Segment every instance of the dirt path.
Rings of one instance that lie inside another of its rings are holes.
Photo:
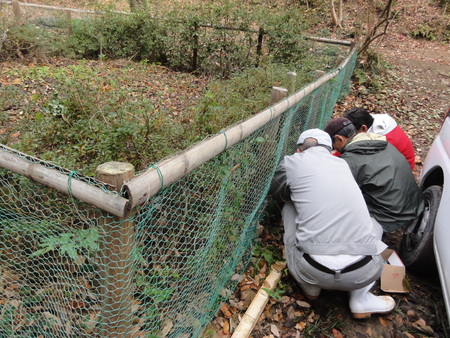
[[[398,85],[404,90],[399,94],[409,113],[406,117],[399,114],[402,123],[409,132],[418,153],[423,160],[430,145],[429,141],[437,134],[444,115],[450,107],[450,45],[441,43],[422,40],[417,40],[394,33],[381,44],[380,51],[387,61],[395,67],[392,71],[399,79]]]

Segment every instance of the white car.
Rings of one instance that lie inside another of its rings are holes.
[[[422,215],[405,229],[400,248],[400,255],[406,267],[412,270],[422,273],[430,272],[437,267],[448,317],[450,321],[450,110],[449,110],[439,133],[435,139],[426,157],[421,171],[419,183],[424,193],[425,203],[425,209]]]

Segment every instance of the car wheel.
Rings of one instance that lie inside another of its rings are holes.
[[[404,264],[407,268],[420,274],[431,273],[436,270],[433,248],[433,244],[434,224],[440,201],[442,193],[442,187],[436,185],[428,187],[423,193],[424,197],[424,212],[406,228],[401,241],[400,250],[400,256]]]

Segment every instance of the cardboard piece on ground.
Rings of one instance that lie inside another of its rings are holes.
[[[384,265],[383,271],[381,277],[381,289],[386,292],[397,293],[408,293],[409,291],[407,286],[408,284],[406,278],[406,270],[404,265],[397,253],[391,249],[386,249],[382,254],[382,256],[386,262]]]

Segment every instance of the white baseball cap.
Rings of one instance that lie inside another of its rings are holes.
[[[297,145],[303,144],[306,138],[313,138],[317,140],[318,144],[332,148],[332,141],[330,135],[326,132],[320,129],[316,128],[314,129],[310,129],[303,132],[301,134],[297,142]]]

